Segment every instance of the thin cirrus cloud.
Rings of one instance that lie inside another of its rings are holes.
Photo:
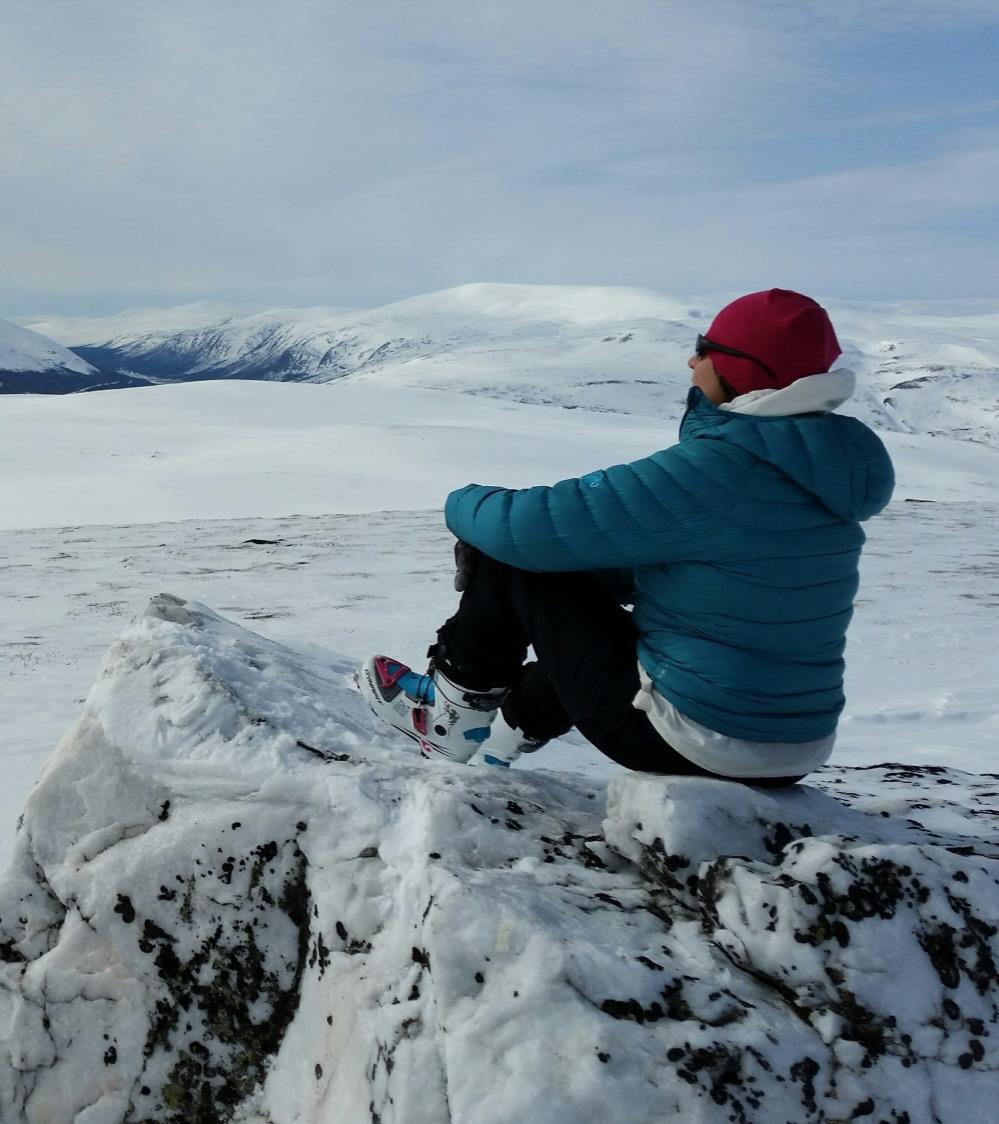
[[[999,18],[993,4],[954,0],[946,14],[924,0],[823,3],[627,0],[613,6],[582,0],[381,3],[233,0],[42,5],[11,0],[0,45],[0,144],[8,156],[0,180],[0,314],[109,311],[129,305],[210,298],[257,304],[371,304],[468,281],[487,280],[642,285],[680,293],[782,283],[849,298],[984,295],[999,291],[999,267],[983,249],[983,237],[995,234],[998,106],[988,78]]]

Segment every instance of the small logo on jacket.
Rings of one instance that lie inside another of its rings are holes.
[[[605,472],[601,470],[589,473],[580,478],[581,484],[590,488],[594,488],[600,485],[605,478]]]

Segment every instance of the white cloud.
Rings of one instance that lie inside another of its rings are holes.
[[[818,285],[843,284],[881,246],[874,215],[901,212],[910,229],[957,209],[995,201],[977,181],[995,170],[981,137],[956,154],[965,182],[949,181],[945,167],[898,152],[898,167],[856,168],[808,179],[794,165],[804,133],[844,130],[827,100],[837,78],[821,69],[827,45],[893,20],[930,26],[936,18],[929,2],[776,3],[547,0],[380,2],[189,0],[79,0],[71,6],[9,0],[0,47],[0,147],[9,156],[0,183],[0,255],[6,266],[0,297],[9,314],[46,307],[81,308],[214,297],[280,303],[369,303],[473,279],[620,282],[679,289],[728,287],[719,275],[754,276],[787,261],[781,232],[819,225],[826,251],[812,269]],[[947,7],[954,21],[986,19],[991,8],[969,1]],[[781,150],[780,166],[760,170],[756,143]],[[836,248],[854,239],[849,259]]]

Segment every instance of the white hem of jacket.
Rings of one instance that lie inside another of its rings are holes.
[[[739,779],[802,776],[824,765],[831,755],[836,738],[835,732],[824,738],[802,743],[757,742],[730,737],[704,727],[677,710],[675,706],[657,691],[644,668],[639,663],[640,689],[633,702],[634,708],[646,712],[652,725],[668,744],[690,762],[712,773]]]
[[[669,745],[694,764],[713,773],[738,779],[759,779],[804,775],[822,766],[830,758],[836,738],[835,732],[824,738],[801,743],[758,742],[730,737],[704,727],[682,713],[657,691],[645,669],[639,663],[640,689],[633,702],[635,708],[645,712],[653,726]],[[834,410],[854,393],[856,381],[853,371],[842,369],[804,377],[784,388],[752,391],[720,406],[725,411],[763,417],[775,417]]]

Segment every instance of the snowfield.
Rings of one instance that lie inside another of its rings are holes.
[[[69,396],[11,396],[4,399],[0,422],[0,528],[44,527],[440,508],[447,491],[473,481],[518,487],[549,482],[638,458],[674,443],[690,379],[684,369],[663,380],[659,393],[670,396],[669,410],[641,415],[558,409],[450,390],[435,391],[344,380],[327,385],[218,381]],[[898,469],[897,499],[999,501],[999,445],[924,434],[881,430]]]
[[[877,425],[895,460],[900,484],[888,512],[870,523],[848,652],[847,703],[832,764],[794,791],[772,795],[716,782],[627,776],[573,733],[507,770],[428,766],[374,723],[350,685],[353,666],[376,650],[416,663],[455,601],[441,507],[446,491],[471,481],[528,486],[642,456],[674,441],[689,376],[683,366],[697,310],[649,293],[608,307],[633,333],[605,331],[598,291],[479,285],[391,307],[426,353],[403,347],[328,383],[209,381],[71,396],[5,395],[0,419],[0,860],[0,1121],[90,1124],[147,1121],[256,1124],[484,1124],[684,1120],[711,1124],[868,1119],[911,1124],[991,1123],[999,1090],[999,660],[994,639],[999,599],[999,441],[994,314],[949,306],[898,309],[895,323],[878,324],[868,305],[833,309],[865,387],[849,411]],[[191,333],[243,314],[197,305],[186,311]],[[170,316],[127,315],[118,328],[172,335]],[[440,327],[464,316],[475,330],[440,349]],[[361,350],[385,335],[370,326]]]

